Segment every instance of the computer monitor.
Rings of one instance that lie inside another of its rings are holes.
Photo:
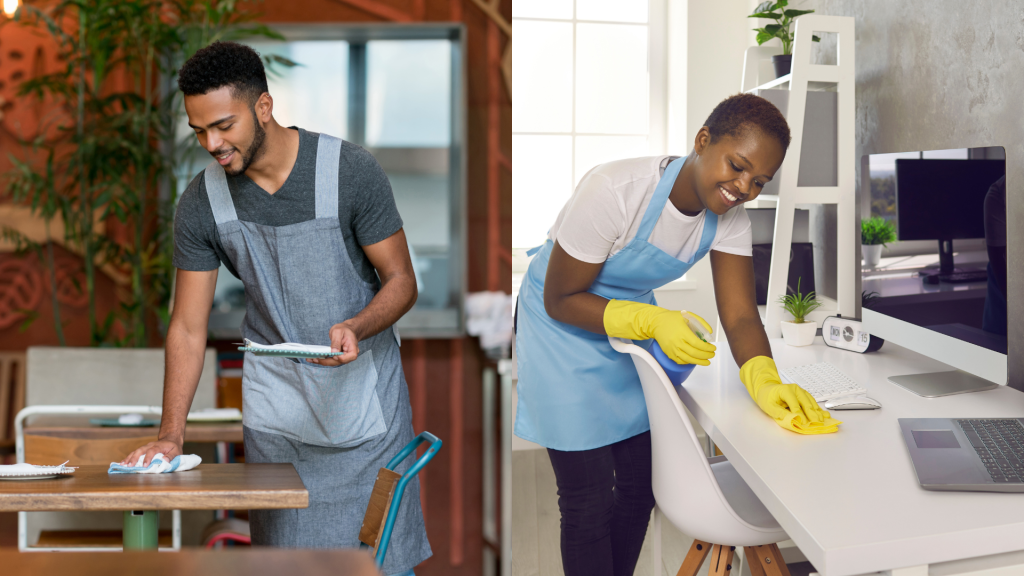
[[[1007,239],[1005,153],[1001,147],[875,155],[866,156],[873,214],[896,223],[902,262],[862,272],[864,293],[873,296],[861,311],[866,332],[950,365],[954,370],[925,374],[891,375],[888,380],[925,397],[984,390],[1007,383],[1008,268],[1015,265],[1006,259]],[[958,240],[956,258],[958,264],[975,270],[975,275],[954,283],[954,240]],[[940,241],[939,258],[924,244],[916,240]]]
[[[944,276],[954,274],[953,240],[985,238],[984,199],[991,185],[1005,174],[1005,159],[955,159],[923,158],[899,158],[895,160],[895,190],[899,240],[938,240],[940,261],[939,274]]]

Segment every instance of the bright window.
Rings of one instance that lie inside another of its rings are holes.
[[[543,243],[550,226],[584,174],[597,164],[617,159],[664,153],[664,100],[652,86],[664,86],[664,71],[650,65],[649,53],[663,50],[663,35],[649,22],[662,24],[663,18],[652,13],[664,10],[661,0],[656,0],[609,0],[517,0],[513,4],[513,28],[517,42],[513,54],[513,93],[512,140],[515,169],[513,173],[513,248],[529,248]]]

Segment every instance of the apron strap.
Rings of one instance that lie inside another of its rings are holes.
[[[342,140],[326,134],[321,133],[318,138],[315,181],[315,195],[316,215],[317,219],[338,217],[338,194],[340,155]]]
[[[224,223],[237,220],[236,212],[231,197],[223,167],[216,161],[212,161],[204,171],[204,179],[209,200],[215,221],[218,226]]]
[[[635,238],[644,241],[648,240],[664,208],[676,179],[687,157],[680,157],[670,163],[659,181],[649,204],[645,212]]]
[[[709,210],[705,211],[704,225],[698,250],[695,256],[694,261],[698,260],[704,257],[710,250],[715,238],[720,217]]]

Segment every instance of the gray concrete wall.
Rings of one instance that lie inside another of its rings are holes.
[[[826,15],[853,16],[856,20],[856,152],[858,159],[864,154],[1004,145],[1007,157],[1008,260],[1011,264],[1009,291],[1011,385],[1024,390],[1024,194],[1024,4],[1019,0],[990,0],[964,3],[945,0],[821,0],[795,3]],[[830,46],[827,38],[817,47],[819,63],[827,63]]]

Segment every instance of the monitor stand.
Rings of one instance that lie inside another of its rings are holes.
[[[939,248],[939,261],[940,265],[939,272],[939,276],[949,275],[954,273],[953,241],[950,239],[943,240],[938,240]]]
[[[951,371],[893,376],[888,377],[888,381],[909,391],[920,396],[928,398],[983,391],[997,388],[999,385],[990,381],[960,370]]]

